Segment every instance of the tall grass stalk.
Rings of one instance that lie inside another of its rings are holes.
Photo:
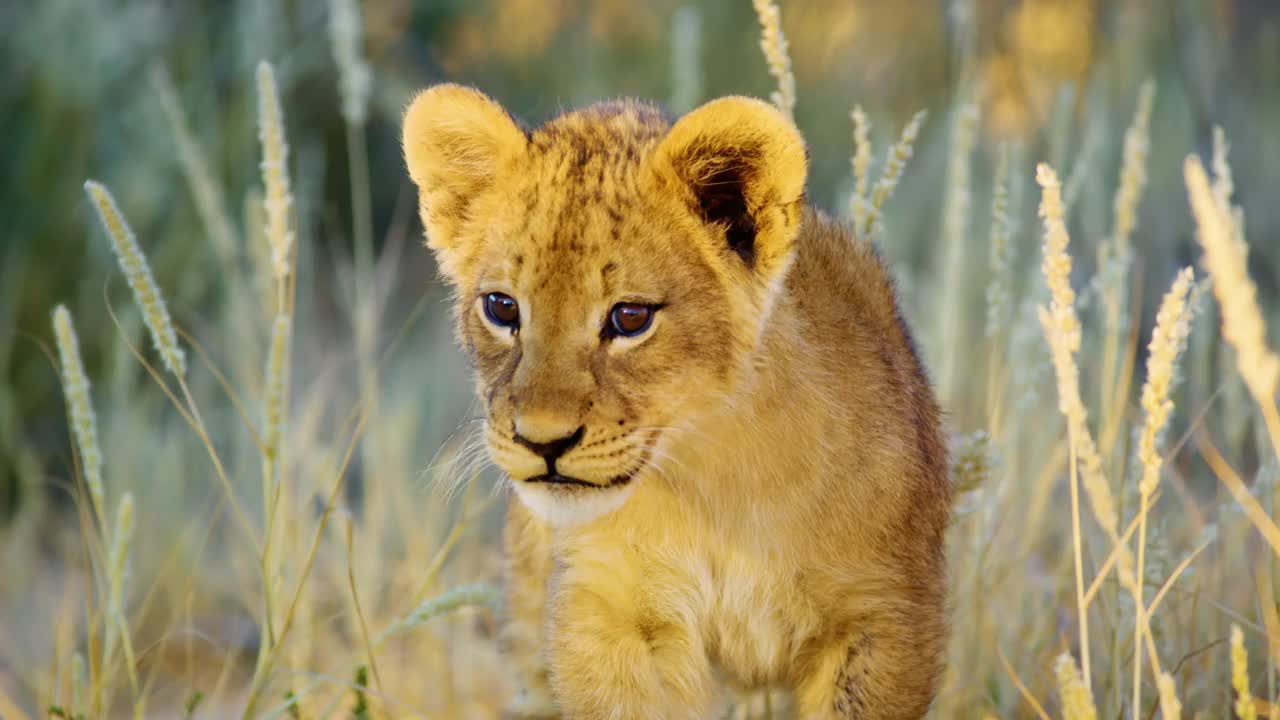
[[[1061,700],[1064,720],[1096,720],[1097,712],[1087,678],[1082,678],[1079,669],[1071,656],[1065,653],[1056,660],[1054,668]]]
[[[1180,720],[1182,707],[1177,694],[1175,681],[1172,675],[1168,673],[1163,673],[1158,678],[1157,685],[1160,701],[1160,705],[1164,720]]]
[[[1098,264],[1102,307],[1104,315],[1104,341],[1100,406],[1104,417],[1114,417],[1113,403],[1116,396],[1117,366],[1123,317],[1125,313],[1128,271],[1132,261],[1131,238],[1137,225],[1139,204],[1147,181],[1146,165],[1149,152],[1151,111],[1155,92],[1154,83],[1147,81],[1140,87],[1134,115],[1125,136],[1119,182],[1113,202],[1113,227],[1110,235],[1098,248]]]
[[[264,621],[268,644],[274,641],[274,608],[272,604],[276,571],[272,551],[279,533],[276,522],[283,484],[281,480],[284,430],[287,416],[289,361],[292,323],[289,314],[279,314],[273,323],[265,379],[263,422],[262,473],[262,498],[265,523],[261,570],[264,580]]]
[[[380,381],[376,363],[378,324],[380,313],[376,281],[368,154],[365,128],[371,87],[371,75],[363,53],[363,25],[361,9],[356,0],[330,0],[330,43],[339,73],[343,116],[345,128],[352,213],[352,236],[354,240],[354,265],[352,319],[356,337],[356,352],[361,396],[369,401],[369,411],[375,419],[361,444],[362,466],[366,472],[377,474],[379,458],[377,427],[378,399]],[[379,489],[367,487],[363,505],[366,516],[384,511],[384,495]]]
[[[1046,164],[1037,167],[1037,180],[1042,188],[1041,216],[1045,224],[1044,256],[1042,268],[1051,296],[1050,308],[1040,307],[1040,318],[1051,352],[1056,375],[1060,410],[1067,420],[1071,444],[1080,461],[1082,483],[1088,495],[1096,520],[1118,545],[1118,516],[1113,496],[1102,469],[1102,460],[1087,424],[1087,412],[1080,397],[1079,374],[1074,357],[1081,347],[1081,328],[1075,309],[1075,294],[1070,285],[1071,258],[1067,251],[1068,236],[1065,225],[1060,185],[1056,173]],[[1122,549],[1119,563],[1124,574],[1130,573],[1132,565],[1128,552]]]
[[[1050,308],[1039,307],[1040,320],[1051,351],[1057,380],[1060,410],[1067,419],[1071,460],[1071,508],[1081,660],[1086,686],[1091,678],[1087,607],[1084,601],[1084,583],[1077,483],[1077,470],[1080,460],[1080,448],[1087,448],[1082,461],[1087,465],[1094,462],[1085,424],[1085,411],[1079,399],[1078,374],[1073,357],[1080,345],[1080,327],[1074,311],[1074,293],[1069,284],[1071,261],[1066,252],[1068,238],[1063,220],[1059,182],[1056,174],[1046,163],[1037,167],[1037,181],[1042,189],[1041,215],[1045,225],[1043,272],[1052,295]],[[1104,509],[1099,515],[1109,520],[1114,528],[1114,511],[1108,512]]]
[[[1124,256],[1130,252],[1132,234],[1137,225],[1139,203],[1147,181],[1146,165],[1150,147],[1150,125],[1155,86],[1153,82],[1147,81],[1140,87],[1132,123],[1125,133],[1120,181],[1113,203],[1113,228],[1108,245],[1104,246],[1117,255]]]
[[[344,517],[344,535],[346,551],[347,579],[353,613],[357,621],[363,646],[369,666],[372,670],[379,693],[385,697],[385,687],[378,669],[375,647],[371,641],[367,621],[359,597],[355,573],[354,546],[355,524],[350,514],[346,513]]]
[[[369,186],[369,174],[365,130],[372,81],[369,69],[363,55],[363,25],[360,7],[355,0],[329,0],[329,24],[331,45],[340,80],[340,92],[347,144],[349,176],[353,214],[353,232],[358,283],[371,281],[373,256],[372,225]],[[370,289],[364,286],[361,290],[366,292]]]
[[[877,233],[880,226],[880,216],[885,204],[892,195],[914,152],[914,145],[927,114],[925,110],[920,110],[904,126],[898,141],[888,149],[885,164],[880,176],[871,192],[870,203],[864,218],[862,226],[856,229],[860,237],[869,239]]]
[[[1237,234],[1229,208],[1222,206],[1218,200],[1223,191],[1215,193],[1199,159],[1191,155],[1184,164],[1184,173],[1193,212],[1199,231],[1197,236],[1204,251],[1204,263],[1214,281],[1213,288],[1221,309],[1223,335],[1236,351],[1237,367],[1246,385],[1261,409],[1273,442],[1273,450],[1280,456],[1280,417],[1277,413],[1274,397],[1280,375],[1280,358],[1268,346],[1266,340],[1266,324],[1256,301],[1257,287],[1247,273],[1247,246]]]
[[[263,431],[264,457],[271,467],[278,469],[279,455],[286,417],[286,412],[289,358],[289,341],[291,334],[291,319],[289,315],[282,314],[276,316],[272,329],[268,361],[266,371]],[[271,497],[263,498],[270,501]]]
[[[1212,165],[1213,177],[1212,188],[1216,203],[1221,208],[1232,208],[1232,199],[1234,191],[1234,181],[1228,159],[1230,144],[1226,137],[1224,129],[1220,126],[1215,126],[1213,130],[1212,157]]]
[[[104,611],[102,656],[100,667],[103,676],[98,682],[97,712],[105,715],[109,713],[109,701],[108,694],[112,686],[111,679],[115,667],[117,644],[123,644],[126,649],[125,665],[137,704],[139,699],[137,678],[134,669],[135,665],[124,610],[125,574],[135,521],[135,507],[132,493],[126,492],[121,498],[112,530],[106,570],[107,584],[106,606]]]
[[[987,369],[987,406],[989,418],[989,431],[999,433],[1002,419],[1000,413],[1005,392],[997,378],[1005,362],[1003,348],[1007,345],[1010,314],[1010,244],[1012,236],[1012,226],[1009,205],[1010,150],[1007,142],[999,147],[993,181],[989,238],[989,278],[985,294],[986,312],[984,335],[989,343]]]
[[[372,88],[372,75],[363,55],[363,24],[360,7],[357,0],[329,0],[329,22],[330,44],[337,67],[340,84],[341,112],[345,122],[363,128],[367,118],[369,99]]]
[[[168,72],[161,66],[155,66],[151,72],[151,83],[173,134],[178,159],[190,189],[198,213],[222,267],[232,281],[240,279],[239,257],[240,249],[237,234],[231,222],[221,185],[215,180],[204,153],[194,137]]]
[[[259,135],[262,151],[261,171],[265,193],[264,204],[267,220],[266,236],[269,243],[272,270],[276,285],[277,313],[287,313],[291,311],[288,293],[288,281],[292,274],[291,260],[293,253],[294,236],[290,219],[293,201],[288,172],[288,146],[285,136],[283,112],[274,71],[270,64],[264,61],[258,64],[257,76]]]
[[[968,233],[971,199],[971,168],[973,151],[976,145],[980,115],[976,104],[966,103],[957,108],[953,123],[948,161],[946,193],[943,214],[943,252],[937,257],[940,264],[934,269],[944,280],[940,293],[934,301],[938,304],[934,337],[938,343],[937,356],[942,363],[938,371],[938,389],[943,402],[952,404],[960,367],[959,340],[967,334],[964,326],[967,319],[962,295],[965,291],[967,266],[965,241]]]
[[[1238,624],[1232,624],[1230,635],[1231,675],[1231,683],[1236,696],[1233,708],[1238,720],[1257,720],[1257,710],[1250,689],[1248,674],[1248,658],[1243,639],[1243,633]]]
[[[184,353],[179,346],[164,299],[132,231],[108,189],[98,181],[88,180],[84,187],[111,241],[121,267],[132,290],[154,344],[166,368],[179,379],[185,376],[187,367]]]
[[[1092,165],[1102,140],[1102,134],[1098,129],[1096,123],[1091,123],[1086,131],[1079,150],[1073,163],[1064,188],[1064,212],[1069,216],[1079,196],[1081,190],[1092,171]]]
[[[466,606],[485,605],[491,604],[498,599],[497,589],[487,585],[468,585],[454,588],[435,597],[427,599],[414,608],[410,613],[383,630],[375,641],[375,647],[394,635],[408,629],[422,624],[438,616]]]
[[[1148,349],[1147,376],[1141,395],[1144,418],[1139,443],[1139,458],[1143,467],[1139,485],[1140,503],[1138,511],[1139,522],[1136,576],[1138,591],[1135,595],[1135,617],[1132,709],[1141,708],[1143,633],[1150,626],[1141,589],[1144,576],[1147,538],[1147,516],[1151,501],[1159,482],[1162,462],[1158,444],[1174,407],[1170,396],[1178,355],[1185,346],[1190,329],[1191,316],[1187,309],[1187,302],[1194,280],[1193,270],[1185,268],[1178,275],[1161,303]]]
[[[989,241],[989,270],[990,278],[986,292],[987,308],[985,335],[990,339],[1002,334],[1008,320],[1010,291],[1009,284],[1010,243],[1012,232],[1009,203],[1010,151],[1008,144],[1002,144],[997,151],[995,171],[992,183],[992,196]]]
[[[105,493],[102,476],[102,457],[98,437],[97,420],[90,393],[90,385],[80,353],[79,344],[70,313],[65,306],[59,305],[55,310],[53,316],[56,343],[62,372],[62,380],[73,433],[79,453],[80,466],[92,506],[91,513],[98,523],[98,531],[105,534],[108,530]]]
[[[683,5],[673,13],[671,27],[670,108],[677,114],[687,113],[699,104],[704,96],[704,74],[702,58],[703,44],[703,10],[695,5]]]
[[[85,708],[86,696],[89,691],[88,676],[84,654],[77,651],[72,655],[70,673],[72,712],[81,711]]]
[[[794,119],[794,109],[796,102],[796,87],[788,47],[788,43],[781,26],[781,13],[775,0],[751,0],[761,27],[761,35],[760,46],[766,58],[769,71],[777,84],[777,89],[771,93],[772,102],[789,119]]]
[[[275,539],[282,529],[277,527],[279,500],[283,483],[281,477],[285,464],[282,456],[283,428],[287,426],[289,349],[292,342],[293,291],[296,275],[296,244],[291,216],[292,200],[288,163],[288,147],[279,92],[272,66],[264,61],[259,64],[257,74],[259,135],[262,148],[261,172],[267,199],[263,202],[267,212],[266,240],[271,250],[272,268],[276,286],[277,308],[272,328],[266,372],[262,461],[262,495],[265,530],[260,557],[260,570],[263,586],[263,621],[266,638],[259,648],[259,666],[264,663],[276,644],[274,593],[278,568],[273,551]]]
[[[856,106],[851,113],[853,128],[854,151],[851,162],[854,179],[854,191],[851,201],[851,214],[855,228],[861,228],[865,225],[868,212],[870,185],[870,167],[872,151],[870,136],[870,123],[861,106]]]

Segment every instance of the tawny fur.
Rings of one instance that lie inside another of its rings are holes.
[[[897,308],[891,283],[876,253],[841,225],[804,206],[805,153],[798,131],[771,106],[741,97],[715,100],[672,124],[652,107],[632,101],[592,106],[525,131],[496,104],[475,90],[444,84],[421,93],[405,114],[404,148],[430,245],[457,294],[458,333],[476,368],[477,391],[485,403],[489,450],[521,500],[510,506],[505,541],[509,561],[504,646],[521,686],[512,703],[512,714],[596,718],[707,718],[721,712],[725,686],[790,688],[798,718],[920,718],[933,697],[946,630],[943,540],[950,502],[938,408]],[[638,338],[615,338],[601,331],[618,301],[660,305],[651,328]],[[533,483],[548,465],[514,438],[548,443],[580,429],[583,438],[556,462],[557,471],[589,485]],[[503,292],[520,303],[520,327],[514,333],[485,319],[480,297]]]

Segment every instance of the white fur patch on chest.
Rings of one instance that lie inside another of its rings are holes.
[[[702,586],[696,591],[704,602],[697,622],[711,659],[720,667],[727,681],[741,689],[757,688],[780,680],[795,657],[799,647],[813,626],[813,622],[807,615],[802,589],[789,582],[788,573],[779,573],[776,565],[768,560],[734,549],[721,547],[698,553],[701,567],[698,572],[689,574]]]

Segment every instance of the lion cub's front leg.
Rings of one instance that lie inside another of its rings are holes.
[[[617,555],[594,553],[577,567],[571,559],[552,580],[548,609],[547,639],[553,691],[557,705],[566,718],[606,718],[625,720],[636,718],[711,718],[720,693],[700,637],[687,623],[645,606],[638,581],[642,574]]]
[[[934,693],[944,646],[944,623],[941,603],[923,603],[912,606],[905,604],[891,612],[865,618],[863,625],[850,634],[833,638],[811,656],[796,689],[800,717],[815,720],[917,720],[926,714]]]

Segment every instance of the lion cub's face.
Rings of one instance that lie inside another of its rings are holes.
[[[472,89],[442,84],[419,94],[404,116],[404,147],[410,174],[420,189],[420,213],[443,273],[455,287],[460,336],[476,365],[478,390],[487,409],[486,439],[494,461],[508,474],[520,498],[534,511],[553,522],[584,521],[622,505],[630,488],[660,468],[665,450],[734,392],[735,383],[755,347],[788,262],[797,226],[805,171],[804,147],[794,127],[767,104],[738,97],[711,102],[670,126],[652,107],[631,103],[605,104],[560,117],[531,132],[523,131],[498,105]]]

